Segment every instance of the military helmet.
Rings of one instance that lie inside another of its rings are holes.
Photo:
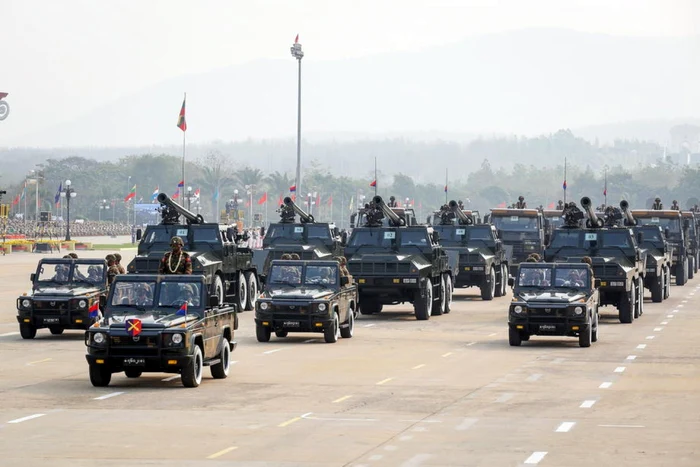
[[[524,197],[523,196],[519,196],[518,200],[519,199],[521,201],[525,200],[524,199]]]
[[[185,284],[180,286],[180,292],[183,293],[185,292],[190,294],[194,295],[194,290],[191,284]]]
[[[184,243],[181,237],[177,236],[173,236],[175,237],[172,237],[170,242],[170,246],[178,245],[180,246],[184,246]]]
[[[660,202],[661,201],[660,197],[656,197],[655,200],[656,202]]]
[[[94,265],[92,265],[88,267],[88,272],[89,274],[93,273],[97,273],[98,272],[98,268]]]
[[[122,258],[121,254],[119,253],[114,253],[114,256],[117,262],[120,262]]]
[[[78,255],[74,252],[71,252],[70,254],[69,252],[67,256],[73,259],[78,259]]]
[[[345,265],[347,263],[347,259],[343,256],[341,256],[340,258],[339,256],[339,261],[341,265]]]
[[[107,254],[105,258],[106,261],[115,261],[116,263],[116,259],[114,255],[112,254]]]

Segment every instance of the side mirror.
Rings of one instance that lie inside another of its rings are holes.
[[[343,246],[346,246],[348,238],[348,235],[346,231],[343,231],[341,235],[341,242]]]
[[[209,307],[218,307],[219,305],[219,299],[218,295],[211,295],[210,294],[208,303]]]
[[[30,281],[33,282],[35,281],[36,277],[36,273],[31,273],[30,276]]]
[[[644,238],[643,236],[643,232],[637,232],[637,237],[636,239],[638,244],[641,245],[641,242],[642,244]]]
[[[340,284],[341,286],[345,286],[349,284],[349,277],[345,276],[341,276],[340,279]]]
[[[99,302],[100,308],[104,308],[106,306],[107,298],[106,296],[102,295],[99,298]]]
[[[595,288],[599,288],[601,285],[601,279],[596,278],[595,280],[594,278],[594,286]]]
[[[141,230],[140,228],[136,230],[136,240],[138,240],[140,241],[142,237],[142,228]]]
[[[670,234],[670,230],[667,226],[667,228],[665,228],[664,233],[665,238],[668,239]]]
[[[515,282],[514,279],[515,278],[509,277],[508,280],[508,285],[511,287],[513,287]]]

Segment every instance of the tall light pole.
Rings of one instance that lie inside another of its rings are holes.
[[[101,214],[103,210],[109,210],[110,207],[109,204],[106,199],[104,199],[101,201],[101,205],[99,206],[99,210],[100,216],[99,214],[99,219],[101,222]]]
[[[129,201],[125,202],[126,218],[126,223],[128,226],[129,222]],[[130,183],[132,177],[128,175],[127,182],[127,190],[126,192],[127,194],[131,192]]]
[[[186,194],[185,196],[187,200],[188,204],[187,210],[191,210],[191,200],[194,196],[193,195],[193,191],[191,186],[188,186],[186,190]]]
[[[298,41],[299,37],[297,34],[295,41],[290,50],[293,57],[298,60],[298,101],[297,124],[297,154],[296,177],[295,181],[296,193],[301,193],[301,63],[304,55],[301,44]]]
[[[71,241],[70,232],[70,199],[76,197],[77,194],[74,189],[72,189],[70,180],[66,180],[64,184],[64,189],[61,193],[60,196],[66,199],[66,232],[65,241]]]
[[[249,198],[249,220],[251,228],[253,227],[253,195],[254,185],[245,185],[245,189],[247,190],[247,194]]]

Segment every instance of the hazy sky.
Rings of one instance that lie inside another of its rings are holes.
[[[357,0],[347,1],[321,0],[247,1],[123,0],[116,2],[85,0],[0,0],[0,91],[8,92],[12,111],[8,119],[0,123],[0,147],[7,135],[17,136],[40,130],[56,122],[69,121],[94,108],[174,76],[201,72],[257,59],[278,58],[292,60],[288,48],[298,32],[308,60],[327,60],[369,55],[389,51],[407,50],[453,42],[472,35],[529,27],[555,27],[622,35],[661,36],[680,36],[700,33],[700,2],[693,0],[514,0],[510,1],[384,0]]]

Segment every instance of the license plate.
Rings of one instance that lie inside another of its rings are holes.
[[[283,324],[284,327],[299,327],[300,324],[299,321],[284,321]]]
[[[554,331],[557,329],[555,325],[543,324],[542,323],[539,327],[539,330],[542,331]]]
[[[145,366],[145,358],[125,358],[123,362],[124,367],[125,366]]]
[[[43,321],[44,324],[55,324],[59,323],[59,318],[44,318]]]

